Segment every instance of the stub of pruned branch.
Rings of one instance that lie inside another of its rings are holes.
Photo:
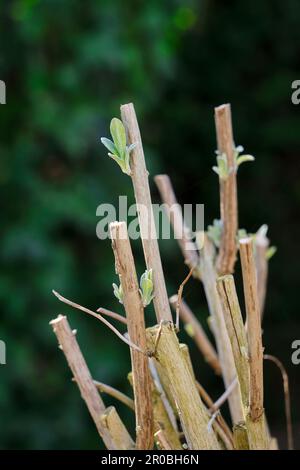
[[[218,151],[220,155],[224,155],[227,161],[227,166],[229,170],[227,178],[219,177],[220,191],[220,211],[222,226],[222,230],[219,253],[217,260],[217,270],[220,275],[233,273],[236,259],[237,247],[236,239],[238,227],[238,211],[237,194],[236,167],[234,153],[234,144],[232,128],[231,113],[231,109],[230,104],[225,104],[215,108],[215,120],[217,139]]]
[[[100,396],[94,383],[87,365],[77,342],[75,335],[70,326],[65,316],[60,315],[55,319],[50,322],[50,323],[57,338],[60,348],[63,352],[77,384],[79,388],[82,397],[86,404],[98,431],[106,447],[111,450],[126,449],[133,449],[134,443],[117,413],[115,409],[108,411],[105,406]],[[108,414],[111,418],[108,425],[104,418]],[[122,435],[122,440],[119,439]]]
[[[141,236],[146,265],[148,270],[152,269],[153,274],[154,292],[154,305],[157,321],[164,320],[172,321],[172,319],[165,282],[161,260],[157,238],[148,177],[140,132],[135,110],[133,104],[129,103],[121,106],[121,117],[127,133],[127,137],[128,145],[135,144],[135,146],[131,153],[130,168],[131,166],[131,175],[137,207],[138,213]]]
[[[131,341],[139,346],[142,350],[146,350],[146,334],[144,316],[144,309],[139,291],[139,287],[132,252],[125,222],[115,222],[110,224],[110,231],[116,266],[116,271],[119,276],[123,292],[123,301],[126,313],[128,333]],[[150,376],[147,356],[131,348],[131,356],[133,376],[133,387],[135,400],[136,430],[136,449],[151,449],[153,446],[153,417]]]

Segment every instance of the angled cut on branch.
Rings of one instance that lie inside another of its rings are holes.
[[[110,231],[113,250],[115,258],[116,271],[119,276],[122,287],[123,295],[123,301],[126,313],[128,333],[131,340],[134,344],[138,344],[142,350],[146,350],[146,334],[144,316],[144,310],[140,294],[133,256],[125,222],[115,222],[110,224]],[[133,376],[133,381],[136,421],[136,449],[152,449],[153,445],[153,416],[151,392],[150,373],[148,363],[148,358],[131,348],[131,356]]]
[[[214,347],[210,341],[200,323],[193,313],[190,308],[184,300],[181,300],[179,307],[179,313],[182,320],[185,323],[188,334],[192,337],[199,349],[203,355],[206,362],[212,367],[216,374],[221,375],[221,368],[217,354]],[[174,295],[169,299],[170,303],[175,311],[178,299],[178,295]]]
[[[148,270],[152,269],[154,286],[154,306],[158,323],[161,320],[173,321],[171,314],[160,255],[155,225],[150,191],[148,177],[140,132],[134,107],[132,103],[121,105],[121,117],[127,133],[128,145],[135,144],[132,151],[130,164],[131,170],[131,175],[138,212],[139,222],[144,254],[146,265]]]
[[[228,170],[228,174],[225,178],[219,175],[220,193],[220,209],[222,226],[222,230],[219,253],[217,260],[217,270],[220,275],[233,273],[235,264],[237,249],[236,238],[238,227],[238,212],[237,193],[236,170],[236,165],[234,151],[234,144],[231,117],[231,109],[230,104],[225,104],[215,108],[215,121],[217,138],[217,142],[219,155],[224,156]]]
[[[121,449],[129,449],[133,448],[134,444],[124,425],[117,414],[114,410],[115,422],[118,418],[118,429],[122,429],[122,435],[124,439],[121,444],[119,438],[119,430],[117,435],[114,426],[108,427],[102,418],[107,411],[94,383],[87,365],[77,342],[75,335],[68,322],[67,317],[60,315],[50,322],[59,344],[64,354],[78,386],[82,397],[86,404],[98,431],[107,449],[112,450],[116,450]]]
[[[196,245],[191,238],[190,231],[184,222],[181,208],[177,201],[175,193],[170,179],[168,175],[158,175],[153,177],[158,189],[170,222],[173,228],[175,237],[177,240],[184,258],[184,262],[190,269],[194,268],[193,275],[196,277],[200,277],[199,266],[199,258]]]

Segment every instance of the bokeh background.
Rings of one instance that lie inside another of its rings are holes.
[[[134,102],[139,120],[151,179],[156,173],[168,173],[172,178],[180,203],[205,203],[206,225],[219,215],[217,178],[211,169],[214,162],[215,136],[213,110],[215,105],[231,101],[235,140],[256,157],[256,162],[242,167],[238,174],[240,226],[254,232],[264,223],[269,224],[269,235],[278,252],[270,263],[269,289],[264,324],[264,344],[267,352],[280,358],[289,371],[295,440],[299,448],[300,410],[300,368],[291,364],[291,342],[300,337],[299,308],[299,202],[300,108],[291,103],[291,82],[299,77],[300,6],[298,0],[237,1],[179,0],[99,0],[9,0],[0,3],[0,78],[7,84],[7,104],[0,107],[0,182],[1,198],[0,291],[1,304],[0,337],[7,345],[7,366],[0,366],[0,448],[5,449],[95,449],[102,445],[75,386],[48,322],[59,313],[67,313],[72,327],[78,328],[78,340],[95,378],[131,393],[125,377],[130,367],[128,348],[100,323],[59,303],[51,294],[53,287],[71,299],[93,308],[104,306],[122,312],[110,286],[116,279],[110,241],[99,241],[96,236],[96,207],[103,202],[118,203],[118,195],[127,195],[133,202],[131,182],[108,157],[100,141],[100,136],[108,136],[110,117],[118,116],[120,103]],[[286,446],[284,407],[281,376],[273,364],[265,363],[265,403],[270,426],[282,447]],[[186,272],[176,242],[161,243],[162,257],[170,295],[176,291]],[[222,384],[204,363],[183,331],[180,338],[190,344],[198,377],[216,399],[222,392]],[[208,312],[201,285],[191,280],[185,291],[185,297],[204,324]],[[139,274],[145,270],[139,241],[133,243]],[[118,404],[119,412],[133,430],[132,413]],[[152,183],[154,201],[160,201]],[[147,314],[147,322],[152,320],[151,308]],[[236,282],[241,283],[238,266]],[[105,396],[107,405],[114,402]]]

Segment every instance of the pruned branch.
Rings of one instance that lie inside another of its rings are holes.
[[[139,287],[132,252],[125,222],[115,222],[110,224],[110,231],[116,266],[116,271],[119,276],[123,292],[123,301],[126,313],[127,321],[127,326],[130,339],[143,350],[146,350],[146,334],[144,316],[144,310],[139,291]],[[133,385],[135,401],[136,427],[136,445],[137,449],[152,449],[153,445],[153,417],[150,376],[147,357],[138,353],[135,349],[131,349],[131,356],[133,376]]]
[[[132,151],[130,164],[131,170],[131,176],[137,205],[140,228],[144,254],[146,265],[148,270],[153,269],[154,295],[154,305],[157,321],[164,320],[172,321],[172,319],[165,282],[161,260],[157,238],[150,191],[148,177],[140,132],[133,104],[129,103],[121,106],[121,112],[122,120],[127,132],[128,145],[136,144]]]
[[[235,264],[237,248],[236,238],[238,227],[238,212],[237,193],[236,172],[234,154],[234,146],[231,117],[231,111],[230,104],[225,104],[215,108],[215,120],[218,149],[220,155],[225,154],[229,173],[226,178],[219,177],[220,191],[220,207],[222,226],[222,230],[219,253],[217,260],[217,270],[220,275],[233,273]]]
[[[217,354],[214,347],[210,341],[200,323],[193,313],[190,308],[184,300],[181,300],[179,307],[179,313],[182,320],[185,323],[188,334],[192,337],[203,356],[206,362],[212,367],[216,374],[221,374],[221,368]],[[177,294],[169,298],[171,306],[175,309],[177,304],[178,298]]]
[[[106,447],[111,450],[116,450],[120,449],[120,441],[112,428],[108,427],[106,423],[101,419],[107,411],[94,383],[87,365],[79,347],[75,336],[68,322],[67,317],[60,315],[50,322],[54,332],[57,337],[60,348],[63,352],[66,358],[75,380],[80,390],[81,395],[86,404],[100,435]],[[119,426],[122,426],[122,435],[124,439],[122,449],[129,449],[135,446],[133,442],[120,418],[118,418]],[[118,413],[114,412],[115,418]]]
[[[267,226],[262,226],[258,232],[255,238],[255,260],[257,283],[257,292],[259,304],[260,308],[261,318],[263,317],[264,309],[267,287],[268,271],[268,267],[267,252],[269,245],[269,240],[262,229]]]
[[[253,249],[253,242],[251,238],[245,238],[240,240],[240,253],[242,269],[244,292],[247,320],[247,327],[248,343],[250,366],[250,414],[253,421],[258,420],[262,415],[264,411],[263,402],[263,352],[261,326],[260,310],[257,293],[257,283]]]
[[[214,265],[214,252],[212,244],[205,234],[203,247],[200,251],[200,257],[201,277],[212,321],[212,328],[216,342],[218,356],[221,366],[225,389],[227,389],[236,377],[236,369],[233,354],[225,322],[222,306],[219,295],[217,291],[216,282],[217,276]],[[243,409],[241,403],[240,389],[237,386],[230,395],[228,401],[233,424],[235,424],[243,420]],[[200,234],[202,242],[204,234]]]

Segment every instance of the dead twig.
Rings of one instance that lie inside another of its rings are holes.
[[[105,393],[121,402],[134,411],[135,409],[134,404],[134,400],[133,400],[126,395],[121,392],[113,387],[98,381],[94,380],[93,382],[97,388],[101,393]]]
[[[54,290],[52,290],[52,293],[61,301],[72,307],[82,311],[96,318],[102,322],[117,335],[122,341],[132,348],[147,356],[149,354],[145,351],[144,351],[138,346],[133,343],[128,339],[127,339],[109,322],[103,317],[99,314],[68,299],[64,297],[60,294]]]
[[[127,325],[127,319],[123,316],[119,314],[109,310],[101,307],[97,309],[97,312],[101,313],[103,315],[109,316],[109,317],[114,319],[126,325]]]
[[[187,283],[193,274],[194,268],[193,266],[184,280],[180,285],[178,290],[176,308],[176,330],[179,331],[179,314],[183,291],[184,287]]]
[[[280,360],[276,357],[272,355],[265,355],[262,357],[266,360],[271,360],[279,369],[281,373],[283,382],[284,397],[285,401],[285,411],[287,428],[287,432],[288,450],[293,450],[294,446],[291,412],[290,394],[289,385],[289,380],[288,375],[284,366]]]

